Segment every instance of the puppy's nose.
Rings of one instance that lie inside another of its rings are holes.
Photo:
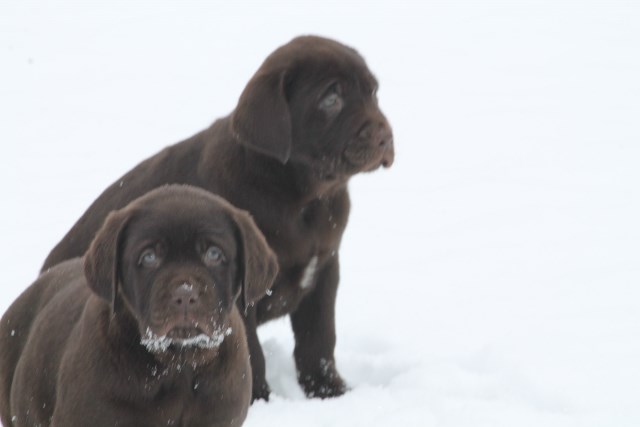
[[[198,305],[200,296],[199,293],[192,284],[187,283],[183,283],[174,290],[172,294],[172,302],[174,307],[186,310],[188,310]]]
[[[360,139],[367,140],[369,145],[369,149],[376,153],[376,157],[381,162],[375,165],[381,165],[387,168],[393,164],[394,160],[394,144],[392,131],[389,125],[384,118],[379,120],[369,122],[359,130],[358,136]]]
[[[380,127],[376,136],[376,140],[378,144],[380,150],[382,150],[382,159],[381,164],[386,168],[390,167],[393,163],[394,159],[394,153],[393,134],[389,126],[385,125]]]

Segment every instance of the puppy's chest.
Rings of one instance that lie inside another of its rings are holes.
[[[148,414],[148,420],[154,419],[154,425],[162,425],[184,427],[190,427],[228,425],[228,420],[233,419],[234,415],[224,403],[225,397],[225,390],[217,390],[212,384],[212,379],[205,375],[196,375],[191,368],[185,366],[183,371],[176,373],[174,369],[169,369],[156,366],[149,366],[151,377],[145,387],[148,394],[148,399],[153,403]]]
[[[301,270],[297,286],[303,289],[308,287],[309,277],[327,259],[335,254],[339,247],[341,238],[345,228],[347,219],[345,214],[337,208],[334,203],[318,200],[301,208],[295,213],[287,217],[283,217],[281,225],[282,234],[274,239],[280,243],[276,246],[281,270],[293,269]]]
[[[319,275],[326,264],[333,258],[337,256],[341,238],[345,228],[347,219],[343,212],[334,208],[331,204],[317,202],[299,209],[295,214],[282,216],[278,228],[268,241],[278,256],[280,272],[272,290],[271,296],[264,299],[261,303],[259,309],[262,319],[274,318],[294,310],[301,299],[317,285]]]
[[[314,238],[326,246],[336,246],[345,228],[347,218],[345,213],[337,203],[322,200],[318,200],[301,208],[296,217],[296,230],[301,236],[301,238]]]

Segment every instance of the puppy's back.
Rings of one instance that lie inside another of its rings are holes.
[[[42,312],[60,292],[72,286],[78,286],[83,279],[82,259],[77,258],[67,261],[45,272],[28,288],[17,299],[9,308],[0,320],[0,418],[4,426],[11,426],[10,401],[12,384],[16,368],[19,362],[29,338],[34,332],[32,327]]]
[[[75,257],[81,257],[87,250],[96,233],[109,213],[114,210],[121,209],[135,199],[158,187],[169,184],[189,184],[197,186],[203,186],[198,177],[197,167],[209,130],[205,129],[190,138],[167,147],[143,161],[113,183],[94,201],[62,239],[50,252],[41,269],[42,273],[53,266]]]

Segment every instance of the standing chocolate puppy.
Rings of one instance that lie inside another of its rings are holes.
[[[265,61],[250,81],[241,95],[236,109],[227,117],[218,120],[209,128],[184,141],[169,147],[140,164],[109,187],[91,206],[50,254],[44,264],[43,271],[64,260],[82,255],[109,211],[124,206],[132,199],[158,186],[169,183],[185,183],[199,186],[222,196],[238,207],[250,212],[278,258],[280,271],[271,294],[249,310],[246,322],[253,374],[253,397],[267,399],[270,391],[265,378],[265,361],[256,332],[257,325],[286,314],[290,314],[295,340],[294,354],[300,382],[308,396],[329,397],[344,394],[346,387],[335,366],[335,301],[339,278],[339,245],[349,215],[348,179],[355,174],[391,166],[394,156],[392,130],[378,106],[376,95],[378,83],[357,51],[335,41],[312,36],[297,38],[273,52]]]

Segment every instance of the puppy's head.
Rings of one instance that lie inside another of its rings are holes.
[[[244,90],[232,118],[232,132],[239,142],[284,163],[293,162],[304,165],[322,180],[345,179],[358,172],[374,170],[380,166],[390,167],[394,159],[393,135],[389,123],[379,108],[377,98],[378,83],[359,54],[354,50],[335,41],[313,36],[304,36],[295,39],[273,52],[265,61]]]
[[[248,214],[235,208],[221,198],[202,190],[187,186],[172,185],[157,189],[139,198],[123,209],[111,213],[93,241],[85,257],[85,273],[89,286],[96,294],[112,304],[116,314],[122,310],[128,310],[137,322],[142,343],[152,352],[179,351],[189,348],[216,349],[231,332],[230,316],[239,297],[244,306],[258,301],[269,289],[277,272],[277,264],[275,256]]]

